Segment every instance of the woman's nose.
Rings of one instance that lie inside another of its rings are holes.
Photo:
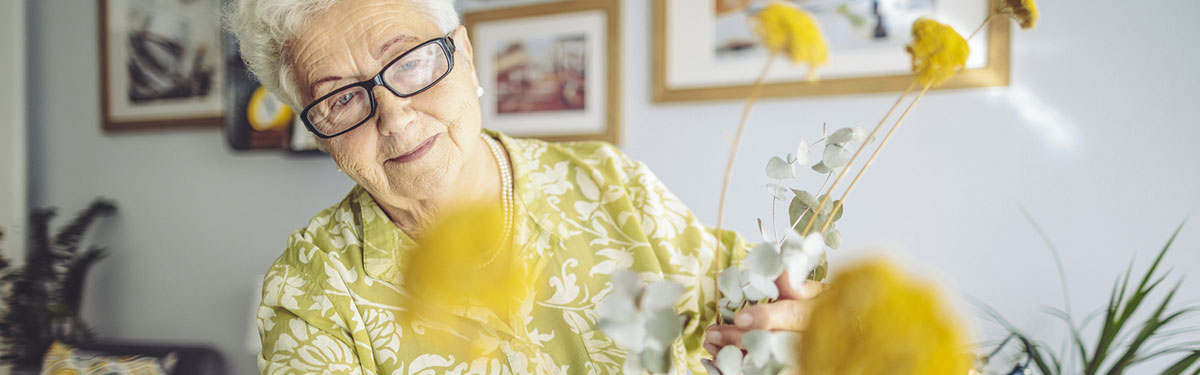
[[[411,99],[399,97],[383,86],[380,85],[373,88],[377,106],[376,111],[377,128],[381,135],[385,136],[405,131],[416,121],[416,113],[411,107]]]

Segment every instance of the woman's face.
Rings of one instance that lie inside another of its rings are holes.
[[[448,76],[424,92],[407,98],[398,97],[380,85],[372,90],[378,105],[375,114],[358,128],[333,138],[322,140],[338,166],[382,204],[401,207],[414,200],[429,200],[451,191],[472,149],[479,142],[480,114],[476,89],[478,84],[471,58],[471,49],[465,29],[460,27],[453,34],[456,49],[453,66]],[[301,102],[306,104],[345,85],[372,78],[389,62],[419,44],[444,35],[421,11],[404,0],[344,0],[311,17],[297,35],[288,51],[299,88]]]

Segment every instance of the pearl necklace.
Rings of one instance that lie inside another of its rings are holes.
[[[496,258],[502,247],[509,239],[513,218],[513,179],[511,175],[508,160],[504,156],[504,152],[499,142],[484,133],[480,133],[480,137],[487,143],[498,165],[502,185],[501,188],[501,194],[504,213],[504,225],[500,236],[494,248],[492,249],[490,258],[485,262],[475,267],[476,270],[483,268],[491,264]]]

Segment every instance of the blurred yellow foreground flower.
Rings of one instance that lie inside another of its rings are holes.
[[[805,11],[785,3],[773,2],[768,5],[755,16],[757,23],[756,29],[767,49],[773,53],[786,54],[794,64],[808,64],[809,68],[808,78],[814,80],[816,68],[828,62],[828,48],[819,26],[811,15]]]
[[[1038,11],[1034,0],[1002,0],[997,11],[1001,14],[1007,15],[1016,20],[1022,29],[1029,29],[1033,27],[1038,19]]]
[[[509,241],[501,239],[504,228],[504,214],[500,206],[476,205],[452,211],[442,215],[438,222],[418,239],[418,246],[407,254],[402,275],[404,288],[416,298],[408,307],[434,314],[454,313],[468,314],[468,310],[478,307],[485,307],[503,320],[508,320],[528,291],[525,270],[518,266]],[[422,317],[437,319],[444,316],[435,315]]]
[[[910,278],[884,259],[872,259],[844,269],[833,278],[830,289],[817,298],[800,346],[801,373],[809,375],[967,375],[971,365],[971,358],[966,351],[967,338],[959,320],[944,303],[933,286]]]
[[[912,25],[912,42],[907,46],[907,50],[912,56],[912,70],[920,84],[927,86],[935,86],[940,84],[951,77],[964,67],[970,52],[968,44],[962,36],[949,26],[928,18],[920,18]]]

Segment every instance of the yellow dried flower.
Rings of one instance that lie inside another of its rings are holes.
[[[964,375],[971,367],[971,357],[965,350],[968,341],[959,319],[951,312],[931,285],[909,278],[884,259],[872,259],[846,268],[834,276],[830,289],[817,298],[799,349],[801,374],[817,375]]]
[[[828,49],[827,44],[819,26],[811,14],[794,6],[780,2],[772,2],[755,15],[756,23],[756,31],[769,51],[776,53],[786,54],[794,64],[809,64],[809,79],[814,79],[816,68],[828,62]]]
[[[1034,26],[1039,16],[1036,4],[1034,0],[1004,0],[999,3],[996,13],[1007,15],[1017,21],[1022,29],[1030,29]]]
[[[931,19],[925,18],[919,18],[912,26],[912,42],[907,46],[907,50],[912,56],[912,70],[918,82],[926,86],[935,86],[940,84],[951,77],[964,67],[970,53],[970,49],[965,39],[951,27]]]
[[[528,291],[525,270],[519,266],[508,240],[498,244],[504,228],[504,212],[498,206],[476,205],[447,212],[418,239],[418,246],[407,254],[402,273],[404,288],[414,296],[414,310],[427,310],[434,314],[468,311],[477,307],[485,307],[504,320],[509,319]]]

